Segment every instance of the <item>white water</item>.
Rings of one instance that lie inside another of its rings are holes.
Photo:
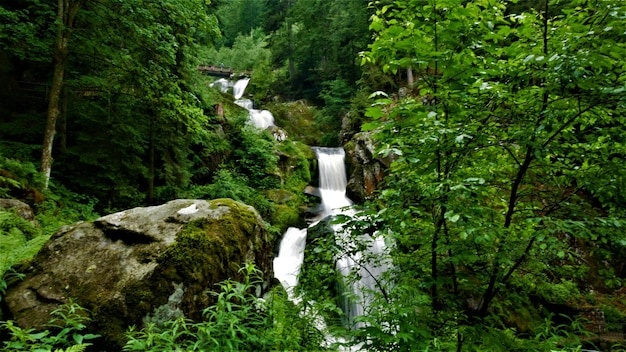
[[[373,239],[365,234],[359,238],[367,244],[368,248],[365,252],[357,251],[348,233],[342,229],[340,225],[334,224],[333,228],[337,242],[344,252],[339,254],[336,259],[336,268],[345,277],[355,274],[359,275],[359,280],[346,280],[346,291],[342,299],[341,308],[346,315],[348,325],[355,328],[363,326],[352,323],[355,317],[367,314],[366,307],[372,300],[371,291],[378,290],[377,281],[383,271],[387,268],[386,264],[371,265],[363,262],[364,256],[377,256],[382,254],[385,246],[382,239]],[[321,208],[319,219],[340,214],[350,216],[355,216],[351,201],[346,195],[347,180],[344,162],[346,152],[341,148],[314,148],[317,155],[320,179]],[[281,242],[279,256],[274,263],[275,277],[279,279],[288,292],[292,293],[304,258],[304,245],[306,241],[306,230],[290,229],[285,234]]]
[[[249,78],[245,78],[237,81],[233,86],[233,95],[235,100],[240,99],[243,95],[248,84],[250,80]]]
[[[222,93],[226,93],[231,86],[232,88],[232,82],[229,81],[224,78],[221,78],[210,84],[210,87],[214,87],[217,86]]]
[[[353,204],[351,200],[346,197],[346,192],[347,180],[344,161],[345,157],[345,151],[341,148],[328,148],[316,147],[315,150],[317,156],[319,172],[320,184],[319,190],[321,195],[321,206],[322,204],[321,218],[328,216],[342,214],[349,215],[353,215],[352,211],[348,208]]]
[[[280,246],[279,255],[273,260],[274,275],[281,283],[287,292],[291,301],[298,302],[298,299],[293,292],[298,282],[298,277],[304,258],[304,251],[306,243],[307,234],[307,230],[290,227],[283,236]]]
[[[235,104],[249,110],[253,109],[254,105],[252,100],[248,99],[238,99],[234,101]]]
[[[338,224],[332,225],[336,237],[336,241],[343,250],[336,258],[336,268],[346,278],[355,272],[360,276],[360,280],[346,280],[347,287],[341,300],[341,307],[347,318],[347,324],[352,325],[353,318],[365,314],[365,308],[371,298],[365,291],[375,289],[375,279],[369,271],[368,267],[362,263],[363,253],[357,250],[348,233]],[[354,211],[351,207],[353,203],[346,195],[347,178],[345,168],[345,151],[341,148],[315,148],[317,157],[320,177],[320,191],[322,203],[322,217],[340,215],[355,216]]]
[[[221,92],[226,93],[232,86],[233,96],[235,100],[234,103],[248,110],[249,112],[250,124],[259,129],[266,129],[275,126],[273,114],[267,110],[261,110],[253,109],[254,103],[249,99],[241,99],[243,96],[250,80],[249,78],[244,78],[234,82],[222,78],[210,84],[211,87],[217,86]],[[284,132],[282,134],[274,137],[279,141],[285,139]]]
[[[249,112],[250,121],[256,128],[263,129],[274,126],[274,117],[272,113],[268,110],[264,110],[250,109]]]

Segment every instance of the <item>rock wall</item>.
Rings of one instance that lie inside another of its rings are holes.
[[[374,191],[378,188],[378,184],[382,181],[385,171],[389,166],[392,160],[392,156],[385,157],[378,155],[375,151],[376,147],[371,132],[363,132],[355,134],[350,142],[345,145],[348,180],[346,193],[349,198],[357,203],[361,203],[367,199],[373,197]]]
[[[170,317],[182,314],[191,319],[201,319],[201,310],[215,302],[211,292],[217,288],[215,284],[228,278],[239,279],[238,271],[244,262],[251,261],[264,272],[266,283],[273,277],[273,241],[260,216],[252,207],[227,199],[209,200],[175,200],[159,206],[132,209],[102,217],[92,222],[84,222],[61,228],[27,266],[17,269],[27,274],[24,279],[9,288],[3,302],[14,320],[23,328],[40,327],[50,320],[50,312],[71,300],[90,310],[93,319],[88,331],[103,335],[102,345],[108,350],[119,350],[125,341],[124,333],[130,325],[141,326],[144,321],[154,321],[168,312]]]

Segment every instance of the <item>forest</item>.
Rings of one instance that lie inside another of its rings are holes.
[[[254,287],[264,281],[258,268],[246,264],[238,281],[220,282],[217,303],[203,311],[205,320],[177,319],[159,325],[129,326],[125,351],[626,351],[626,5],[622,0],[63,0],[0,0],[0,198],[28,204],[34,219],[26,219],[11,207],[0,206],[0,305],[8,288],[23,277],[20,270],[61,227],[132,208],[163,204],[171,200],[229,198],[255,208],[276,240],[290,227],[307,227],[306,211],[316,203],[303,189],[317,182],[313,146],[344,148],[349,155],[359,139],[371,141],[372,161],[385,166],[373,192],[353,200],[355,216],[336,216],[328,222],[341,225],[345,236],[309,236],[295,302],[277,287],[269,299],[255,296]],[[0,348],[9,351],[98,351],[98,336],[84,329],[89,312],[74,302],[52,315],[48,331],[20,328],[3,309],[0,314]],[[340,280],[347,286],[360,279],[358,272],[343,278],[333,263],[336,257],[364,252],[373,238],[385,243],[385,253],[361,256],[357,266],[387,266],[368,294],[364,314],[350,318],[340,307]],[[271,130],[257,130],[248,124],[248,111],[234,103],[232,95],[210,86],[219,78],[203,73],[198,67],[215,67],[250,77],[245,94],[259,108],[270,110],[288,138],[278,141]]]

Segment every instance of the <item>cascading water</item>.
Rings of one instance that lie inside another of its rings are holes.
[[[343,251],[336,257],[336,268],[346,278],[351,275],[357,275],[357,279],[351,279],[345,280],[344,295],[342,295],[341,307],[346,315],[348,325],[353,325],[354,318],[363,315],[366,307],[372,300],[371,292],[379,288],[377,280],[385,269],[387,265],[371,264],[370,260],[366,260],[366,256],[380,256],[384,250],[384,243],[380,240],[375,240],[367,235],[360,235],[358,241],[367,244],[367,249],[363,251],[357,249],[353,238],[338,224],[334,224],[333,228],[337,242]],[[341,148],[315,148],[318,161],[320,177],[320,190],[322,205],[322,217],[340,215],[355,216],[355,212],[351,207],[352,201],[346,197],[347,180],[344,162],[346,152]],[[352,326],[357,328],[360,324]]]
[[[265,110],[249,109],[250,114],[249,116],[252,124],[256,127],[260,129],[265,129],[269,127],[275,126],[274,123],[274,116],[269,110]]]
[[[226,93],[227,92],[229,88],[233,86],[232,83],[224,78],[221,78],[210,84],[210,87],[218,87],[218,88],[222,93]]]
[[[326,148],[318,147],[313,149],[315,150],[318,162],[320,185],[321,203],[322,209],[320,214],[322,218],[347,212],[352,215],[351,211],[346,208],[352,206],[352,201],[346,197],[346,192],[347,180],[344,162],[345,156],[345,151],[341,148]]]
[[[307,230],[290,227],[285,233],[281,241],[278,257],[273,260],[274,275],[281,283],[287,292],[290,299],[297,303],[298,299],[293,292],[298,282],[298,277],[304,258],[304,252],[306,244]]]
[[[348,290],[343,297],[341,307],[347,318],[347,324],[352,325],[353,318],[365,314],[365,308],[371,301],[370,291],[377,289],[377,280],[385,269],[386,265],[371,265],[363,262],[364,257],[370,255],[376,256],[382,254],[385,245],[379,240],[372,240],[367,234],[360,238],[368,244],[368,248],[365,253],[356,249],[355,245],[340,225],[332,225],[335,233],[336,241],[344,251],[336,257],[336,268],[345,278],[354,273],[358,276],[358,280],[348,280],[343,289]],[[341,148],[319,148],[315,148],[318,163],[320,183],[321,207],[319,219],[339,215],[355,216],[354,211],[351,207],[352,202],[346,195],[347,180],[344,162],[346,152]],[[283,284],[288,292],[293,292],[293,288],[297,283],[297,278],[303,261],[306,238],[306,230],[289,229],[285,234],[281,242],[279,256],[275,262],[275,275]],[[289,265],[289,269],[281,267],[276,270],[276,264]]]
[[[237,81],[233,86],[233,95],[235,100],[241,99],[241,98],[244,94],[246,88],[250,80],[249,78],[245,78]]]
[[[373,239],[366,235],[362,235],[360,239],[367,243],[366,251],[359,251],[340,225],[332,225],[335,233],[336,242],[343,247],[343,252],[336,257],[336,268],[346,277],[352,274],[357,274],[359,280],[350,280],[343,286],[351,292],[344,296],[342,307],[350,325],[354,318],[365,313],[365,307],[372,301],[369,292],[377,289],[378,278],[386,268],[386,264],[371,265],[363,262],[364,257],[371,255],[377,256],[383,253],[384,245],[381,239]],[[339,215],[355,216],[351,201],[346,195],[347,177],[344,163],[345,151],[341,148],[329,148],[315,147],[319,167],[321,206],[318,219]],[[280,244],[279,255],[274,260],[274,274],[286,290],[291,300],[297,303],[298,299],[294,293],[294,289],[298,283],[298,277],[304,258],[307,233],[306,229],[289,228],[283,236]],[[218,86],[221,91],[225,92],[232,86],[236,104],[250,111],[250,122],[257,128],[264,129],[274,126],[274,116],[267,110],[261,110],[253,109],[253,102],[248,99],[241,99],[249,82],[248,77],[233,83],[222,78],[210,86]],[[286,139],[285,134],[275,135],[278,141]]]
[[[217,86],[223,93],[227,92],[230,87],[232,87],[233,95],[235,100],[234,103],[248,110],[249,112],[250,123],[257,128],[264,129],[275,126],[273,114],[267,110],[261,110],[255,109],[252,100],[248,99],[241,99],[243,96],[250,80],[249,78],[244,78],[239,80],[234,83],[223,78],[216,81],[210,85],[212,87]],[[275,136],[277,140],[284,140],[286,136],[280,135]]]
[[[234,101],[235,104],[248,110],[249,110],[253,109],[254,105],[253,101],[249,99],[238,99]]]

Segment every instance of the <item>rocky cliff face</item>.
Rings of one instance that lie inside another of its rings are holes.
[[[113,351],[124,343],[124,333],[129,325],[141,326],[144,321],[154,321],[161,316],[173,317],[183,314],[188,318],[199,319],[202,310],[214,302],[213,291],[217,282],[230,278],[238,279],[238,271],[244,262],[251,261],[264,272],[267,283],[272,277],[273,241],[261,218],[253,208],[229,199],[210,200],[175,200],[160,206],[137,208],[105,216],[94,221],[67,226],[54,235],[30,263],[19,270],[27,274],[24,280],[9,288],[3,302],[13,318],[22,328],[39,327],[49,321],[51,311],[72,300],[91,311],[93,321],[88,330],[103,335],[104,344]]]
[[[393,156],[382,157],[375,152],[376,147],[371,132],[363,132],[355,134],[350,142],[345,145],[347,170],[349,177],[347,187],[347,196],[355,202],[360,203],[372,197],[379,184],[383,178],[385,170],[389,167]]]

